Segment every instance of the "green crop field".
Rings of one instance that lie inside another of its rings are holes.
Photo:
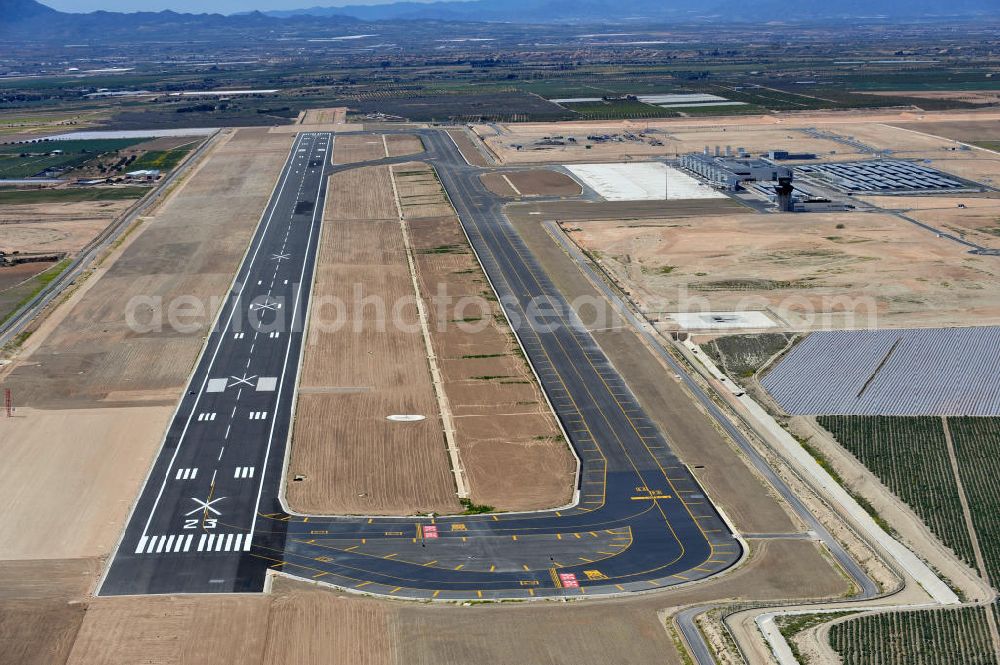
[[[192,149],[193,145],[184,145],[170,150],[162,151],[150,151],[145,153],[129,166],[130,171],[146,169],[158,169],[165,172],[170,170],[177,166]]]
[[[705,344],[701,347],[720,367],[729,377],[749,377],[771,357],[783,349],[788,343],[793,335],[785,333],[763,333],[759,334],[735,335],[719,337]]]
[[[980,543],[989,580],[995,588],[1000,582],[1000,540],[997,536],[1000,530],[1000,418],[948,418],[959,469],[974,525]]]
[[[986,609],[978,607],[965,607],[956,609],[927,610],[870,615],[849,620],[830,627],[830,644],[840,655],[845,665],[997,665],[997,660],[987,626]]]
[[[0,190],[0,205],[7,204],[64,203],[86,201],[106,201],[132,199],[139,199],[151,190],[146,187],[116,187],[112,188],[100,187],[87,188],[10,190]]]
[[[669,117],[679,117],[678,113],[661,107],[640,102],[625,102],[601,102],[567,103],[563,104],[564,107],[588,119],[635,119]]]
[[[839,443],[854,455],[919,516],[939,539],[970,565],[975,565],[970,538],[965,525],[956,483],[949,460],[942,421],[935,417],[849,416],[820,416],[816,420],[834,436]]]

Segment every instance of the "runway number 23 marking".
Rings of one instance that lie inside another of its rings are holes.
[[[217,528],[217,519],[213,518],[204,518],[204,520],[194,519],[185,519],[184,529],[197,529],[200,523],[203,528],[208,529],[213,529]]]

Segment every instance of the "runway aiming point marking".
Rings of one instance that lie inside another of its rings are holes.
[[[435,525],[423,525],[422,528],[422,534],[424,539],[435,539],[439,537],[438,532],[438,527]]]

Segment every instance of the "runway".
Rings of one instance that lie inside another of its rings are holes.
[[[433,164],[514,330],[581,462],[578,503],[565,510],[534,513],[414,518],[351,518],[289,515],[281,507],[278,496],[302,341],[301,320],[309,295],[326,180],[332,171],[369,165],[329,166],[333,138],[328,134],[300,134],[225,308],[200,360],[101,589],[103,595],[156,593],[260,591],[267,568],[363,592],[418,599],[523,598],[637,592],[694,581],[730,567],[742,557],[742,547],[620,376],[504,216],[501,201],[480,184],[478,169],[470,167],[444,131],[422,130],[426,154],[374,162],[427,161]],[[283,332],[231,325],[237,314],[254,317]]]

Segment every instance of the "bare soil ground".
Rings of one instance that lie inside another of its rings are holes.
[[[893,95],[915,98],[934,100],[950,100],[976,104],[996,104],[1000,99],[1000,92],[987,90],[977,91],[954,90],[950,91],[935,91],[917,90],[915,91],[893,91]],[[851,91],[857,94],[881,95],[881,92]]]
[[[576,200],[541,202],[524,202],[508,205],[505,213],[512,218],[535,221],[553,219],[566,221],[611,220],[636,224],[640,220],[649,220],[640,223],[651,225],[670,223],[674,221],[663,222],[665,216],[671,220],[688,217],[699,218],[708,215],[722,215],[749,214],[752,210],[729,198],[718,199],[655,201],[594,201]]]
[[[55,262],[33,262],[29,263],[24,263],[11,266],[0,267],[0,299],[3,299],[3,293],[17,286],[30,279],[34,276],[53,266]]]
[[[81,605],[34,605],[35,615],[4,622],[17,609],[0,606],[0,628],[19,641],[52,639],[51,630],[61,629],[63,647],[46,659],[9,661],[0,655],[0,662],[35,662],[50,665],[116,665],[141,662],[168,665],[284,665],[288,663],[348,662],[364,665],[463,665],[472,662],[488,665],[528,662],[549,665],[603,665],[607,663],[663,662],[674,665],[683,663],[658,614],[661,610],[718,598],[796,598],[806,589],[811,596],[837,596],[845,590],[843,581],[812,542],[803,541],[764,542],[744,568],[707,583],[634,598],[565,603],[486,604],[471,607],[392,602],[343,594],[286,578],[276,577],[271,595],[217,596],[178,596],[92,599]]]
[[[502,173],[485,173],[479,176],[481,181],[485,187],[498,196],[505,198],[519,198],[518,192],[516,192],[510,182],[506,179]]]
[[[385,145],[381,136],[373,135],[348,135],[337,137],[334,144],[333,164],[347,164],[368,161],[386,157]]]
[[[6,383],[19,395],[20,404],[42,408],[89,408],[133,404],[173,405],[203,344],[203,338],[229,286],[289,150],[289,138],[255,130],[240,130],[210,155],[190,180],[141,227],[141,232],[100,279],[100,289],[90,289],[36,351],[19,362]],[[183,295],[203,304],[201,315],[184,319],[189,329],[169,325],[170,306]],[[157,299],[139,307],[133,298]],[[129,325],[130,310],[136,322],[146,328]],[[157,314],[162,315],[162,326],[155,324]]]
[[[331,220],[360,220],[369,219],[382,220],[397,219],[397,213],[392,194],[392,187],[388,166],[356,168],[336,174],[330,178],[330,190],[335,195],[328,195],[326,209],[324,213],[324,222]]]
[[[168,407],[42,411],[19,407],[17,417],[4,421],[3,432],[5,462],[0,469],[0,499],[9,509],[0,514],[0,526],[18,537],[4,539],[0,546],[0,559],[50,559],[101,556],[110,552],[117,541],[120,531],[172,412]]]
[[[39,204],[35,205],[0,205],[0,251],[9,252],[17,251],[26,252],[75,252],[82,248],[122,212],[135,202],[131,200],[109,201]]]
[[[505,173],[489,173],[481,176],[482,183],[497,195],[508,198],[519,198],[523,196],[577,196],[582,194],[582,188],[575,180],[563,173],[542,169]]]
[[[424,151],[423,144],[419,136],[413,135],[399,135],[393,134],[384,136],[388,152],[388,156],[393,157],[420,153]]]
[[[299,120],[299,124],[304,125],[311,125],[342,124],[346,122],[346,114],[348,109],[345,107],[335,107],[331,108],[311,109],[304,111]]]
[[[1000,140],[1000,124],[995,119],[990,121],[972,120],[959,120],[948,122],[925,122],[918,125],[903,124],[897,125],[901,128],[918,130],[925,133],[948,138],[958,141],[969,142],[980,140]]]
[[[421,289],[433,322],[431,339],[443,373],[444,386],[456,421],[456,438],[474,503],[489,505],[505,510],[531,510],[564,505],[571,499],[575,477],[575,462],[530,369],[517,346],[498,304],[489,297],[489,286],[455,216],[408,220]],[[449,298],[438,307],[433,296],[446,293]],[[462,298],[471,303],[470,307],[461,307]]]
[[[446,216],[454,214],[435,171],[429,165],[420,162],[411,162],[392,166],[403,217],[407,219]]]
[[[295,511],[329,514],[411,514],[417,512],[455,512],[460,510],[448,464],[444,436],[416,314],[415,298],[386,166],[346,172],[332,176],[318,257],[307,340],[288,473],[306,478],[287,483],[286,499]],[[422,414],[426,419],[419,422],[389,422],[387,415]],[[343,319],[338,325],[338,306],[322,306],[322,302],[343,303]],[[342,196],[360,190],[364,197],[342,203]],[[359,176],[367,176],[364,187],[356,187]]]
[[[887,214],[831,213],[827,214],[728,216],[705,217],[696,223],[680,222],[652,229],[612,222],[576,224],[571,237],[601,259],[601,265],[612,273],[647,310],[657,316],[665,312],[696,311],[768,310],[791,330],[825,326],[852,327],[876,324],[885,327],[965,325],[974,322],[981,325],[1000,321],[1000,298],[996,297],[1000,269],[991,257],[972,256],[962,247]]]
[[[981,196],[923,197],[864,197],[865,201],[884,209],[901,210],[911,217],[932,226],[954,234],[985,247],[1000,248],[1000,195],[993,193]]]
[[[490,163],[478,149],[472,138],[464,130],[458,129],[446,130],[449,135],[455,142],[467,162],[473,166],[478,166],[483,167],[492,165]]]

